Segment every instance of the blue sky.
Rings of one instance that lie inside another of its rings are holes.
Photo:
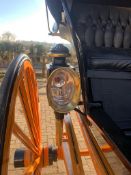
[[[21,40],[32,40],[37,41],[58,42],[62,42],[62,40],[60,40],[57,36],[54,40],[54,37],[48,36],[48,32],[46,16],[45,8],[45,4],[44,0],[0,0],[0,35],[5,32],[8,31],[16,35],[16,39]],[[51,23],[53,23],[53,19],[51,19]]]
[[[19,16],[20,18],[28,15],[38,10],[39,10],[40,6],[42,5],[42,1],[32,0],[9,0],[11,1],[7,0],[0,0],[0,17],[4,19],[5,21],[17,19]]]

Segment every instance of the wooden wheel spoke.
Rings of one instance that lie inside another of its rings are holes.
[[[38,96],[35,95],[38,94],[37,90],[37,86],[36,81],[32,81],[36,78],[33,76],[35,76],[33,72],[32,73],[30,69],[27,69],[26,73],[26,77],[29,89],[30,90],[29,93],[31,92],[30,96],[31,104],[35,104],[34,105],[32,108],[33,116],[34,114],[34,119],[37,125],[37,127],[40,131],[40,118],[37,116],[40,116],[39,112],[39,108],[38,104],[39,104]],[[41,137],[40,135],[39,137]]]
[[[31,134],[31,138],[33,139],[34,143],[38,145],[39,147],[39,141],[40,143],[39,136],[39,129],[38,131],[37,126],[34,120],[34,117],[32,112],[32,108],[30,103],[32,103],[29,100],[30,98],[27,88],[26,88],[24,80],[22,79],[20,84],[19,91],[20,98],[22,102],[22,104],[24,108],[26,116],[26,118],[29,130]]]
[[[40,152],[36,146],[34,144],[28,137],[24,132],[23,134],[23,132],[19,126],[15,123],[14,124],[13,129],[13,133],[24,145],[34,153],[37,155],[39,155],[39,151]]]
[[[32,175],[34,173],[40,162],[40,157],[39,157],[35,159],[34,163],[27,168],[24,174],[25,175]]]

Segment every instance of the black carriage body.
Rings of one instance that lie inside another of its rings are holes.
[[[131,28],[131,0],[105,0],[69,0],[55,1],[55,5],[53,0],[53,5],[58,8],[53,9],[51,4],[51,0],[47,0],[49,8],[57,22],[60,23],[61,13],[64,12],[67,20],[67,25],[70,26],[79,64],[81,83],[84,102],[86,113],[90,115],[93,120],[102,131],[110,143],[127,166],[131,168],[131,98]],[[60,5],[57,7],[57,3]],[[127,32],[128,28],[130,30]]]

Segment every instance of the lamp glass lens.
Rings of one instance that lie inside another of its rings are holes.
[[[74,82],[73,77],[71,77],[69,73],[64,71],[61,71],[59,72],[53,77],[51,85],[51,94],[53,101],[57,103],[59,105],[65,105],[69,103],[72,97],[74,90]]]

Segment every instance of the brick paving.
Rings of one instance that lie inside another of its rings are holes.
[[[49,144],[55,145],[55,120],[53,111],[48,105],[48,103],[46,95],[46,88],[45,90],[46,84],[46,80],[39,77],[38,81],[39,95],[41,111],[42,139],[43,146]],[[9,171],[8,175],[22,175],[24,171],[22,168],[14,169],[13,162],[15,148],[24,148],[24,145],[21,144],[20,141],[15,138],[15,136],[12,136],[10,154]],[[116,175],[128,175],[130,174],[113,152],[109,152],[111,153],[105,153]],[[66,175],[66,172],[64,164],[62,160],[61,161],[59,160],[59,161],[54,163],[53,165],[43,169],[42,171],[42,175]],[[19,99],[17,100],[16,111],[16,120],[19,124],[26,134],[28,134],[28,131],[25,120],[23,116],[23,111],[20,104]],[[92,159],[88,156],[86,157],[82,157],[83,166],[85,171],[85,175],[96,175],[96,172],[93,166]],[[84,140],[80,131],[80,128],[76,119],[75,115],[72,114],[72,119],[74,126],[75,131],[79,144],[80,149],[82,149],[86,148],[86,146]],[[104,144],[105,142],[99,134],[96,128],[93,125],[93,131],[98,139],[100,145]]]

